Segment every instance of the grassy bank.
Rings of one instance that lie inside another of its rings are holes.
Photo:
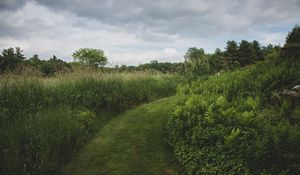
[[[219,76],[211,76],[203,80],[196,81],[188,85],[182,86],[177,93],[178,105],[168,123],[170,141],[175,150],[174,153],[178,159],[186,169],[187,174],[299,174],[300,152],[300,107],[288,97],[282,95],[283,89],[290,89],[294,86],[300,83],[300,64],[299,60],[293,59],[282,58],[275,61],[264,61],[237,71],[225,73]]]
[[[0,132],[0,174],[55,174],[59,172],[61,165],[69,161],[70,157],[82,146],[99,127],[109,120],[113,113],[118,113],[142,103],[147,102],[162,97],[169,96],[175,93],[178,82],[178,77],[160,74],[156,75],[145,73],[134,73],[130,74],[124,73],[121,74],[89,73],[80,72],[46,79],[29,77],[15,77],[9,76],[1,78],[0,93]]]

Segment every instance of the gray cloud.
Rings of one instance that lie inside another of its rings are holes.
[[[300,0],[294,0],[192,0],[105,0],[0,0],[0,49],[12,46],[22,46],[29,54],[36,53],[40,54],[47,58],[53,54],[70,59],[72,51],[81,47],[93,47],[103,49],[112,59],[121,64],[137,64],[159,56],[163,60],[169,60],[181,57],[187,48],[193,46],[202,47],[208,51],[212,51],[217,47],[223,48],[227,40],[238,39],[258,39],[265,44],[270,42],[275,44],[282,43],[287,32],[293,24],[300,23]],[[174,55],[165,53],[166,48],[173,51]]]
[[[22,7],[26,2],[26,0],[1,0],[0,3],[0,10],[15,10]]]
[[[285,20],[294,21],[300,16],[300,1],[296,0],[253,0],[249,1],[243,0],[225,0],[221,1],[215,0],[208,1],[200,0],[188,0],[184,1],[180,0],[107,0],[100,1],[94,0],[85,1],[59,0],[36,0],[41,4],[55,10],[68,11],[76,14],[79,16],[84,16],[94,18],[110,25],[122,26],[131,30],[133,26],[143,26],[155,32],[159,32],[171,34],[178,34],[188,36],[195,36],[208,37],[234,33],[239,34],[244,34],[249,32],[249,28],[262,24],[276,25],[276,23],[281,23]]]
[[[129,31],[133,31],[137,28],[143,28],[154,33],[176,34],[189,37],[219,37],[222,35],[229,35],[233,33],[243,35],[249,33],[255,27],[259,25],[270,25],[274,26],[286,23],[300,22],[298,18],[300,15],[300,0],[234,0],[212,0],[208,1],[204,0],[188,0],[184,1],[180,0],[104,0],[101,1],[95,0],[32,0],[46,7],[56,11],[73,13],[80,17],[89,17],[100,21],[106,24],[121,27]],[[15,9],[20,7],[24,4],[26,0],[0,0],[0,9]]]

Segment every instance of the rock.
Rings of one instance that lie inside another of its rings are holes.
[[[287,96],[295,98],[299,98],[300,97],[300,93],[295,92],[297,91],[291,90],[284,90],[282,94],[285,96]]]
[[[291,89],[293,90],[284,90],[282,93],[282,95],[292,97],[299,98],[300,96],[300,85],[296,85]]]
[[[293,87],[292,90],[293,91],[297,92],[300,96],[300,85],[297,85]]]

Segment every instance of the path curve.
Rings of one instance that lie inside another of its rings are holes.
[[[165,125],[174,107],[175,101],[174,97],[166,98],[147,104],[142,105],[123,113],[116,117],[101,129],[99,133],[87,144],[83,148],[75,157],[71,163],[64,168],[65,174],[80,175],[174,175],[179,174],[171,152],[166,143],[165,136]]]

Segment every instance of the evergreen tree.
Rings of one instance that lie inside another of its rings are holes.
[[[288,47],[293,45],[297,45],[299,48],[300,44],[300,25],[296,25],[292,30],[292,31],[289,32],[286,38],[286,42],[285,47]]]
[[[241,65],[241,66],[245,67],[244,66],[254,63],[255,57],[253,53],[253,51],[251,43],[245,40],[242,40],[239,45],[238,55],[239,57],[239,61]]]
[[[240,66],[238,60],[238,46],[236,41],[232,40],[233,41],[228,41],[226,47],[225,46],[224,56],[226,63],[225,63],[230,70],[231,68],[231,70],[236,68]]]
[[[282,50],[281,55],[281,56],[285,57],[294,58],[299,58],[300,56],[300,26],[298,25],[296,25],[288,34],[286,38],[286,42]]]
[[[252,52],[253,52],[252,54],[254,55],[255,61],[262,61],[264,59],[261,45],[260,44],[257,40],[253,40],[255,41],[252,41],[251,46],[252,44]]]
[[[222,51],[218,48],[217,48],[214,53],[214,54],[211,55],[209,61],[211,72],[215,73],[218,72],[223,69],[226,69],[227,65],[226,66],[226,62],[223,55],[224,55]]]

